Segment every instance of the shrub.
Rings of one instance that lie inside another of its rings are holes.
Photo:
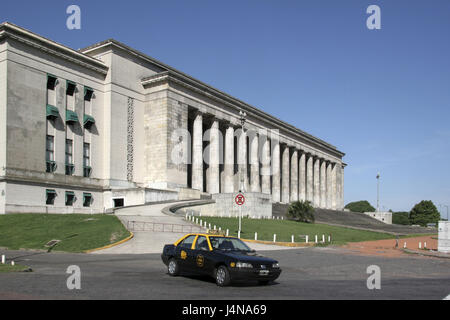
[[[404,225],[410,225],[411,223],[409,217],[409,212],[393,212],[393,215],[392,220],[393,224]]]
[[[428,223],[438,223],[440,219],[440,215],[436,207],[432,201],[422,201],[418,204],[416,204],[410,213],[410,220],[412,224],[416,225],[427,226]]]
[[[375,208],[371,206],[371,204],[367,201],[360,201],[356,202],[353,202],[346,205],[345,208],[353,212],[365,213],[366,212],[375,212]]]
[[[315,217],[314,216],[315,210],[310,201],[298,201],[291,203],[288,209],[287,214],[288,217],[301,222],[312,223],[316,222],[315,221]]]

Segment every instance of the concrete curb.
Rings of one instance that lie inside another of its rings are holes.
[[[162,209],[162,213],[172,216],[181,216],[176,214],[176,211],[187,207],[192,207],[206,205],[215,203],[215,200],[197,200],[191,201],[193,200],[189,200],[185,202],[167,206]]]
[[[441,253],[433,253],[425,251],[419,251],[408,249],[402,249],[403,252],[411,254],[415,254],[430,257],[441,258],[446,259],[450,259],[450,255],[446,255]]]
[[[134,236],[133,232],[129,231],[130,232],[130,236],[124,239],[117,242],[100,248],[92,249],[84,251],[84,253],[91,253],[97,251],[103,250],[106,249],[119,245],[128,241],[132,239]]]
[[[280,246],[291,247],[310,247],[315,246],[315,243],[298,243],[282,242],[262,241],[258,240],[240,239],[245,242],[261,244],[270,245]]]

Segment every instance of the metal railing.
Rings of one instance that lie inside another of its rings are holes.
[[[199,226],[191,225],[174,224],[160,223],[153,222],[135,221],[127,221],[127,229],[134,232],[144,231],[151,232],[160,232],[183,233],[191,233],[202,232],[205,230]]]

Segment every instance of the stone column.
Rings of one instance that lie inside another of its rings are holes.
[[[251,182],[251,191],[253,192],[257,192],[257,193],[261,192],[260,179],[259,153],[259,136],[256,134],[254,134],[251,140],[250,157],[250,161],[251,179],[250,184]]]
[[[245,190],[245,192],[249,191],[248,180],[248,175],[247,150],[247,136],[246,132],[242,132],[242,130],[239,130],[240,132],[238,139],[238,162],[239,168],[238,177],[239,175],[238,189],[244,192]]]
[[[203,115],[199,112],[197,112],[194,119],[193,128],[193,136],[192,159],[192,188],[203,192],[203,130]]]
[[[225,152],[224,158],[225,156],[224,167],[224,188],[223,193],[234,193],[234,127],[229,123],[225,132]]]
[[[306,155],[303,151],[300,156],[299,163],[299,200],[301,201],[305,201],[306,199]]]
[[[312,205],[314,203],[313,178],[313,169],[314,159],[313,155],[309,154],[307,156],[307,175],[306,180],[307,184],[306,187],[306,199],[311,202]]]
[[[282,193],[281,191],[282,198],[282,202],[285,203],[289,203],[290,201],[290,192],[289,194],[290,181],[289,176],[290,178],[290,165],[289,161],[290,155],[290,150],[288,146],[283,147],[282,158]]]
[[[314,163],[314,172],[313,176],[314,182],[314,207],[320,207],[321,198],[320,193],[320,162],[321,162],[320,158],[316,157],[315,156]]]
[[[261,181],[262,193],[267,194],[271,194],[271,167],[270,146],[270,142],[266,135],[262,141],[262,153],[261,158],[262,166],[261,177]]]
[[[280,145],[278,140],[272,140],[272,198],[274,202],[281,202],[281,195],[280,190],[281,190],[280,186],[281,178],[280,173],[281,175],[280,168]]]
[[[327,209],[331,209],[332,207],[332,163],[329,161],[327,161],[327,175],[326,173],[327,179],[327,203],[326,207]]]
[[[219,179],[220,173],[219,167],[220,161],[220,139],[219,122],[216,118],[212,122],[210,130],[210,142],[209,149],[210,153],[209,162],[209,167],[208,172],[209,174],[207,182],[208,182],[208,193],[213,194],[220,193],[220,177]]]
[[[336,186],[337,180],[337,164],[333,162],[332,167],[331,181],[332,187],[331,185],[332,195],[332,209],[335,210],[337,209],[337,184]]]
[[[341,167],[341,181],[340,196],[340,209],[342,209],[343,210],[345,206],[344,197],[344,173],[345,167],[343,164]]]
[[[320,174],[320,196],[321,194],[320,203],[320,207],[322,208],[326,208],[326,162],[323,158],[321,161]]]
[[[290,196],[290,200],[291,202],[298,201],[298,194],[299,196],[298,188],[299,184],[298,177],[299,177],[298,172],[298,167],[299,163],[298,158],[298,151],[294,149],[291,156],[291,164],[290,173],[291,179]]]

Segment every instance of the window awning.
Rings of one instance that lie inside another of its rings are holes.
[[[47,105],[46,110],[46,117],[49,118],[58,118],[59,116],[59,111],[56,107],[51,105]]]
[[[75,196],[75,193],[72,191],[66,191],[66,195],[71,196]]]
[[[79,121],[78,116],[75,112],[70,110],[66,110],[66,122],[70,123],[74,123]]]
[[[95,91],[91,88],[86,86],[84,88],[84,98],[86,101],[90,101],[94,92]]]
[[[84,115],[84,125],[85,127],[89,127],[93,125],[94,123],[95,125],[95,120],[92,116],[88,115]]]
[[[56,195],[56,191],[55,190],[47,189],[46,192],[47,196],[48,195],[52,194],[50,195]]]

